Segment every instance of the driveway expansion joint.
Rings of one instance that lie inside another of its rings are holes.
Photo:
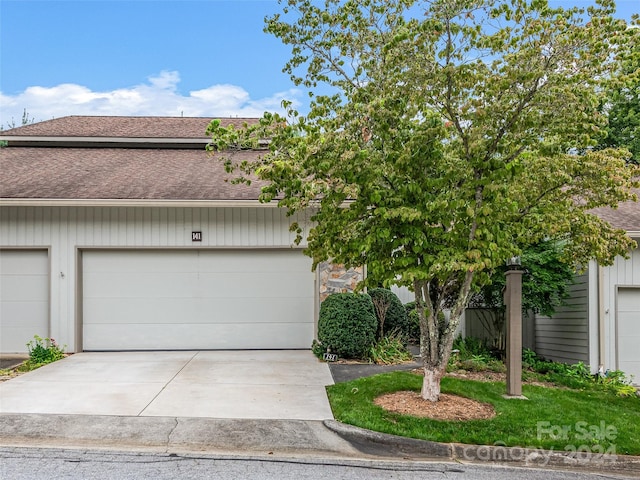
[[[140,411],[137,416],[143,416],[143,414],[156,399],[163,393],[170,383],[174,381],[179,374],[189,365],[198,354],[200,352],[195,352],[188,361],[184,363],[182,367],[169,379],[149,402]]]

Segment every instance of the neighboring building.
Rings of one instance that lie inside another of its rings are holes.
[[[97,350],[309,348],[316,332],[315,320],[319,302],[319,275],[311,271],[311,260],[301,252],[304,245],[294,246],[295,235],[288,230],[292,220],[308,226],[305,214],[291,219],[274,203],[259,203],[260,183],[233,185],[220,162],[205,151],[207,118],[127,117],[95,117],[71,116],[3,131],[0,139],[9,142],[0,153],[0,353],[23,352],[34,334],[53,338],[70,351]],[[233,152],[234,160],[253,159],[260,152],[245,150]],[[253,119],[221,119],[224,125],[255,121]]]
[[[552,318],[536,317],[535,338],[536,352],[546,358],[567,363],[585,362],[594,371],[601,367],[605,370],[621,370],[634,377],[634,382],[640,382],[640,248],[636,247],[627,259],[618,256],[612,266],[602,267],[592,260],[585,273],[576,277],[576,283],[571,286],[567,305],[558,309]],[[631,238],[640,241],[640,203],[626,201],[616,209],[599,208],[593,212],[610,223],[615,227],[625,230]]]

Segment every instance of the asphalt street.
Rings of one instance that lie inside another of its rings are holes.
[[[628,479],[632,477],[550,470],[506,467],[494,465],[474,465],[454,463],[432,462],[366,461],[332,459],[243,457],[215,456],[191,454],[187,455],[107,452],[29,448],[0,448],[0,479],[29,480],[36,478],[56,480],[97,480],[144,479],[151,478],[155,480],[198,479],[247,479],[270,480],[293,478],[300,480],[310,479],[319,480],[380,480],[384,479],[413,480],[446,479],[465,480],[579,480]]]

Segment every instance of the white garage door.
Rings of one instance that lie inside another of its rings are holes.
[[[314,333],[314,275],[311,271],[311,261],[298,250],[279,250],[87,251],[83,253],[83,350],[238,349],[259,349],[310,348]]]
[[[640,344],[640,289],[636,288],[621,288],[618,290],[617,307],[618,345],[618,369],[623,371],[628,375],[634,375],[633,383],[640,384],[640,351],[638,347]]]
[[[49,297],[48,255],[47,251],[32,250],[0,250],[0,353],[23,353],[27,351],[26,344],[33,339],[34,335],[38,335],[44,338],[49,335],[48,323]]]

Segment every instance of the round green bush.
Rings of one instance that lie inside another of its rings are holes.
[[[381,338],[397,330],[405,340],[410,339],[409,330],[409,319],[405,307],[399,299],[391,290],[382,288],[374,288],[367,290],[375,306],[375,302],[381,302],[388,305],[383,326],[382,319],[378,317],[378,322],[382,327],[382,331],[378,330]],[[376,309],[376,315],[379,313]]]
[[[362,358],[366,356],[370,348],[374,343],[378,325],[373,304],[368,294],[339,293],[328,296],[321,305],[319,314],[318,331],[318,339],[319,345],[314,345],[314,353],[324,352],[328,350],[332,353],[344,358]]]

